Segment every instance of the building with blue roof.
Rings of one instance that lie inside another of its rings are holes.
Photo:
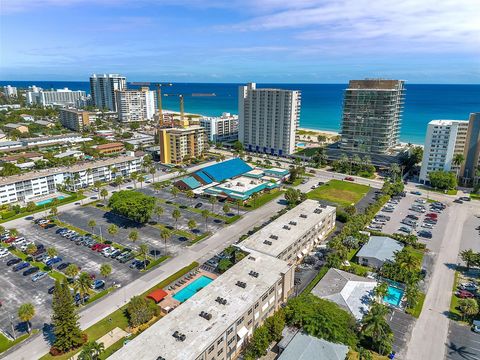
[[[225,180],[239,176],[247,172],[252,170],[253,168],[240,158],[234,158],[229,160],[203,168],[199,171],[205,174],[211,179],[216,182],[221,182]]]
[[[200,171],[195,172],[193,175],[196,179],[204,184],[209,184],[213,182],[211,178],[200,170]]]
[[[176,182],[175,186],[183,190],[192,190],[200,187],[203,185],[197,179],[192,176],[188,176]]]

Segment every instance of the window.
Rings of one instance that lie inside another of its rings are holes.
[[[248,312],[248,315],[251,315],[252,311],[252,310],[251,308]]]
[[[208,350],[208,354],[210,354],[214,349],[214,345],[212,345]]]
[[[244,317],[243,317],[239,319],[236,324],[239,325],[244,321]]]
[[[222,354],[223,350],[223,348],[222,348],[217,352],[217,356],[220,356]]]
[[[223,341],[225,339],[221,338],[217,340],[217,345],[220,345]]]
[[[231,328],[227,331],[227,335],[231,334],[233,331],[233,327]]]

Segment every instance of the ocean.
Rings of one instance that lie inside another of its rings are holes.
[[[469,114],[473,112],[480,112],[480,85],[439,85],[407,84],[404,112],[401,129],[401,141],[417,144],[423,144],[428,122],[434,119],[468,119]],[[336,131],[340,130],[343,95],[346,84],[257,84],[257,87],[273,87],[302,91],[302,102],[300,120],[300,127],[322,130]],[[212,116],[219,115],[223,112],[238,113],[237,96],[237,89],[240,84],[228,83],[174,83],[171,87],[163,89],[166,93],[185,94],[185,111]],[[45,89],[67,87],[72,90],[83,90],[89,93],[89,82],[45,81],[0,81],[0,86],[9,85],[25,88],[31,85],[36,85]],[[179,111],[178,97],[163,97],[163,105],[165,109]],[[197,93],[213,93],[217,96],[200,97],[187,95]]]

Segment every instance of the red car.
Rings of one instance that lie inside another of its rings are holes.
[[[471,292],[464,290],[458,290],[455,295],[460,298],[464,299],[469,298],[474,298],[474,294],[471,293]]]
[[[345,177],[344,180],[349,181],[354,181],[354,178],[349,176],[347,177]]]
[[[437,219],[438,217],[438,215],[434,213],[430,213],[425,216],[428,217],[432,219]]]
[[[17,238],[18,237],[11,237],[9,238],[3,242],[8,244],[14,242]]]
[[[104,249],[110,246],[111,245],[105,244],[99,244],[99,246],[95,249],[97,252],[101,252]]]

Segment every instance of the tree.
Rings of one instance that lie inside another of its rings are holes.
[[[190,219],[187,224],[188,228],[192,231],[197,227],[197,224],[195,220],[194,219]]]
[[[144,271],[146,268],[146,262],[149,250],[149,248],[147,244],[145,243],[141,243],[139,247],[139,254],[142,258],[143,256],[144,264]]]
[[[455,154],[452,160],[452,163],[457,167],[456,171],[456,175],[457,179],[458,179],[461,166],[464,162],[465,161],[465,157],[462,153],[459,153]]]
[[[21,173],[21,169],[15,165],[7,162],[3,164],[3,168],[0,171],[0,176],[3,177],[9,176],[16,175]]]
[[[13,228],[11,229],[10,230],[10,236],[15,237],[17,237],[19,233],[17,229]]]
[[[192,190],[188,190],[186,193],[187,198],[192,199],[196,196],[195,195],[193,191]]]
[[[368,337],[372,344],[372,346],[376,351],[382,355],[390,352],[391,350],[393,339],[393,334],[390,327],[386,321],[386,317],[390,311],[386,306],[378,303],[374,303],[367,314],[363,317],[362,322],[361,334],[365,337]]]
[[[121,186],[123,182],[123,178],[121,176],[117,176],[116,178],[115,176],[114,183],[118,188],[120,191],[120,186]]]
[[[229,205],[226,203],[224,204],[222,209],[225,214],[227,215],[229,214],[231,210]]]
[[[239,152],[244,150],[244,148],[243,144],[239,141],[238,140],[234,142],[233,147],[235,151]]]
[[[145,298],[141,296],[133,296],[127,306],[126,312],[127,312],[129,323],[131,327],[136,327],[143,324],[148,322],[155,315],[158,308],[152,301]]]
[[[116,234],[117,234],[119,230],[118,226],[114,225],[116,224],[111,224],[107,229],[108,234],[109,234],[114,238]]]
[[[87,225],[92,229],[92,234],[94,231],[94,229],[96,225],[97,225],[95,220],[94,219],[90,219],[92,220],[89,220]]]
[[[253,199],[253,207],[256,208],[256,202],[259,196],[260,195],[256,192],[257,193],[253,193],[250,198],[251,198],[252,201]]]
[[[79,268],[74,264],[69,264],[65,270],[65,274],[70,278],[74,278],[78,275],[79,271]]]
[[[479,310],[479,307],[476,299],[460,299],[458,303],[458,308],[459,310],[462,314],[463,319],[467,318],[471,318],[478,314]]]
[[[167,255],[167,241],[171,236],[171,231],[167,229],[162,229],[161,234],[160,232],[160,237],[163,239],[164,243],[164,255]]]
[[[175,229],[177,228],[177,224],[178,220],[179,219],[181,218],[181,214],[180,210],[175,208],[172,212],[172,218],[174,219],[175,223]]]
[[[217,198],[215,196],[211,195],[209,198],[208,202],[209,200],[209,202],[212,206],[212,214],[214,211],[214,207],[217,201]]]
[[[85,344],[82,348],[82,350],[78,356],[78,360],[95,360],[99,359],[99,355],[105,350],[105,347],[103,343],[98,343],[95,341],[90,341]]]
[[[455,189],[457,185],[457,181],[455,173],[440,170],[438,171],[431,171],[428,175],[430,181],[430,185],[434,188],[440,189],[442,190]]]
[[[266,355],[266,350],[270,344],[270,338],[268,330],[265,326],[261,326],[255,330],[253,335],[251,339],[245,352],[245,360],[257,359],[265,355]]]
[[[84,303],[84,296],[89,293],[89,292],[91,285],[91,279],[89,274],[85,272],[81,272],[79,276],[75,282],[74,285],[75,290],[79,293],[82,300],[82,303]]]
[[[105,263],[100,266],[100,274],[106,279],[110,276],[112,272],[112,268],[110,264],[106,263]]]
[[[33,304],[29,303],[25,303],[21,305],[20,306],[18,310],[18,317],[19,317],[21,321],[25,322],[27,326],[27,332],[30,333],[30,321],[35,315],[35,308]]]
[[[33,255],[37,250],[37,245],[36,247],[35,243],[31,243],[27,245],[26,252],[29,255]]]
[[[389,172],[393,182],[396,182],[397,180],[397,176],[399,176],[401,172],[401,169],[399,165],[395,163],[392,163],[390,166]]]
[[[117,213],[130,219],[143,224],[149,221],[155,207],[155,198],[133,190],[127,190],[115,193],[110,197],[109,204],[113,212]]]
[[[469,250],[464,250],[460,253],[462,261],[465,262],[468,271],[477,261],[478,257],[478,255],[471,249],[467,249]]]
[[[149,168],[149,174],[152,175],[152,182],[155,182],[155,177],[156,171],[155,166],[154,168],[153,166]]]
[[[327,140],[327,137],[324,135],[318,135],[317,137],[317,141],[322,144],[323,143]]]
[[[81,345],[83,341],[81,331],[78,322],[79,317],[76,312],[74,302],[67,283],[64,281],[62,284],[58,279],[55,284],[55,288],[53,294],[52,306],[53,312],[52,317],[52,321],[54,329],[55,341],[54,339],[53,347],[61,352],[67,352]]]
[[[106,199],[106,198],[108,195],[108,190],[104,188],[103,187],[100,191],[100,195],[103,199],[104,203]]]
[[[54,206],[53,205],[50,209],[50,215],[53,217],[57,217],[58,215],[58,208]]]
[[[210,216],[210,212],[209,214],[208,210],[202,210],[201,214],[202,216],[205,220],[205,230],[206,232],[208,228],[207,225],[208,219]]]
[[[411,283],[407,285],[405,293],[405,294],[407,306],[408,308],[412,309],[417,305],[420,295],[420,291],[417,284],[415,283]]]
[[[381,301],[388,293],[388,284],[385,282],[381,282],[375,287],[373,291],[375,296],[377,297],[377,299]]]
[[[100,191],[100,187],[102,186],[102,182],[97,180],[98,181],[94,181],[94,188],[98,191]]]
[[[171,190],[171,194],[175,197],[173,198],[176,198],[180,191],[177,187],[173,186]]]
[[[26,204],[26,210],[27,212],[31,212],[36,210],[37,206],[34,202],[31,201]]]
[[[352,216],[356,214],[356,210],[355,206],[351,205],[344,207],[344,211],[350,216]]]
[[[290,207],[292,207],[298,204],[300,199],[300,195],[301,191],[297,189],[289,188],[288,188],[285,193],[284,195],[285,199]]]
[[[58,252],[56,248],[52,247],[51,247],[47,249],[47,255],[52,258],[57,256],[58,254]]]
[[[134,243],[139,239],[139,235],[138,231],[134,229],[134,230],[131,231],[128,236],[129,240],[130,240]]]
[[[240,206],[244,205],[243,204],[243,201],[239,199],[236,201],[237,209],[237,215],[241,214],[240,213]]]

